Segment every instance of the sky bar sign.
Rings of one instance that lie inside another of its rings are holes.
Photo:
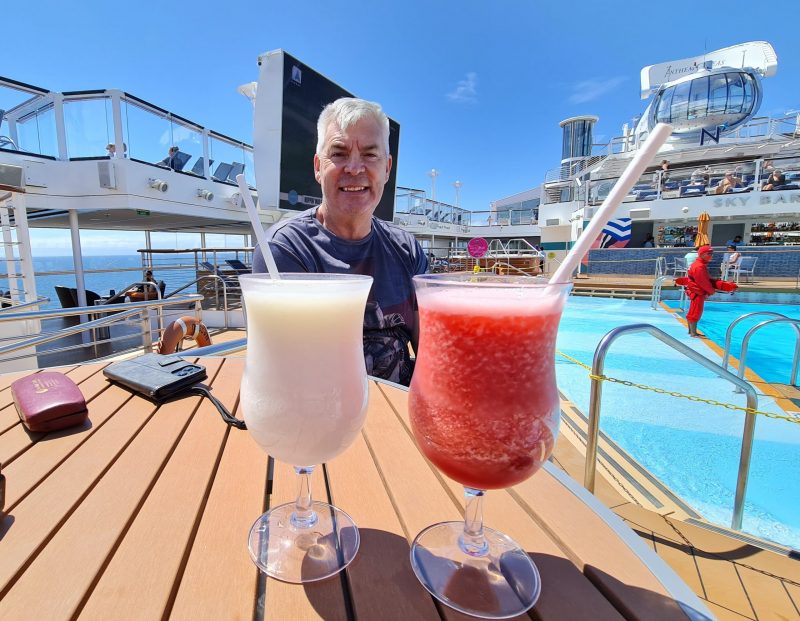
[[[770,43],[762,41],[755,41],[736,45],[707,53],[699,56],[647,66],[641,69],[641,99],[646,99],[656,92],[661,85],[705,69],[715,69],[723,67],[727,67],[743,69],[748,68],[758,71],[762,78],[774,76],[777,70],[777,56]]]

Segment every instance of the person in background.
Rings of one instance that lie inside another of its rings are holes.
[[[106,147],[107,153],[110,158],[117,158],[116,149],[116,145],[113,143],[109,143]],[[124,154],[123,157],[127,158],[128,155],[127,150],[127,144],[123,143]]]
[[[653,234],[649,234],[644,242],[642,247],[645,248],[654,248],[655,246],[655,242]]]
[[[739,177],[736,177],[732,171],[727,171],[723,179],[714,191],[715,194],[721,194],[733,192],[733,189],[740,188],[743,186],[742,181]]]
[[[373,215],[380,201],[391,170],[392,158],[389,149],[389,120],[378,104],[355,98],[341,98],[326,106],[319,117],[317,128],[318,140],[313,162],[316,179],[322,187],[322,203],[270,228],[267,234],[270,249],[280,272],[353,273],[373,276],[374,282],[369,295],[364,322],[363,337],[365,361],[368,374],[406,385],[410,383],[413,366],[408,344],[416,351],[418,342],[418,314],[412,277],[428,271],[428,257],[413,235]],[[266,264],[259,248],[254,256],[253,273],[266,272]]]
[[[179,149],[176,145],[169,148],[167,157],[166,157],[157,164],[163,166],[164,166],[174,170],[175,166],[175,157],[179,151]]]
[[[669,177],[668,173],[669,171],[669,163],[666,159],[661,162],[659,169],[656,170],[653,175],[653,183],[655,187],[658,183],[660,173],[660,178],[661,190],[665,190],[665,184]]]
[[[710,178],[710,169],[709,165],[705,165],[705,166],[694,171],[691,176],[691,180],[692,184],[699,184],[708,185]]]
[[[710,279],[707,267],[713,256],[713,251],[710,246],[705,245],[698,248],[698,256],[688,269],[687,277],[689,282],[686,286],[686,293],[690,300],[690,307],[686,314],[689,335],[693,337],[704,337],[697,332],[697,326],[702,316],[705,299],[716,292],[716,279]]]
[[[724,280],[727,276],[728,272],[732,267],[736,266],[741,258],[741,253],[738,252],[736,246],[730,243],[727,247],[728,252],[723,255],[723,259],[720,268],[721,272],[721,276]]]
[[[783,173],[779,170],[775,169],[771,173],[770,175],[762,186],[762,191],[769,191],[779,189],[781,186],[786,184],[786,179]]]
[[[740,235],[736,235],[735,237],[731,239],[726,242],[726,246],[730,247],[731,246],[736,246],[738,247],[742,242],[742,236]]]

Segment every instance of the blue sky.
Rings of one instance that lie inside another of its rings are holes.
[[[0,75],[56,90],[120,88],[220,132],[251,141],[252,107],[235,89],[240,84],[257,79],[256,57],[264,51],[282,48],[357,95],[380,102],[401,127],[398,184],[430,190],[429,169],[438,168],[437,198],[455,202],[454,181],[461,180],[461,205],[474,210],[487,210],[490,201],[539,185],[546,171],[559,163],[561,143],[560,120],[580,113],[599,115],[594,142],[604,142],[619,134],[622,124],[643,111],[646,102],[639,100],[639,71],[645,65],[681,58],[751,40],[771,41],[779,57],[778,75],[767,80],[760,114],[778,114],[800,107],[796,83],[800,70],[800,48],[789,8],[774,14],[749,2],[730,0],[724,4],[674,1],[667,3],[488,0],[375,2],[356,4],[325,1],[267,2],[96,2],[67,3],[44,0],[17,18],[28,23],[5,28]]]

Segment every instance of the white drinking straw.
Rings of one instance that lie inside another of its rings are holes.
[[[625,169],[617,182],[599,209],[591,219],[587,227],[582,233],[560,266],[548,282],[552,284],[569,281],[573,271],[577,269],[579,263],[590,247],[634,185],[639,179],[648,165],[656,155],[658,150],[672,133],[672,126],[664,123],[658,123],[651,132],[648,139]]]
[[[273,257],[260,220],[248,186],[242,173],[235,177],[250,220],[267,267],[268,272],[271,278],[277,280],[281,279],[277,266]]]

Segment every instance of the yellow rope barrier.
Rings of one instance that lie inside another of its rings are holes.
[[[729,410],[741,411],[747,413],[752,413],[774,419],[783,420],[797,424],[800,424],[800,414],[780,414],[752,409],[732,404],[721,402],[692,395],[688,395],[674,391],[670,391],[663,389],[603,375],[595,375],[590,372],[588,377],[593,380],[604,381],[623,385],[683,399],[723,407]],[[580,361],[564,353],[559,351],[558,354],[573,363],[591,372],[591,367]]]

